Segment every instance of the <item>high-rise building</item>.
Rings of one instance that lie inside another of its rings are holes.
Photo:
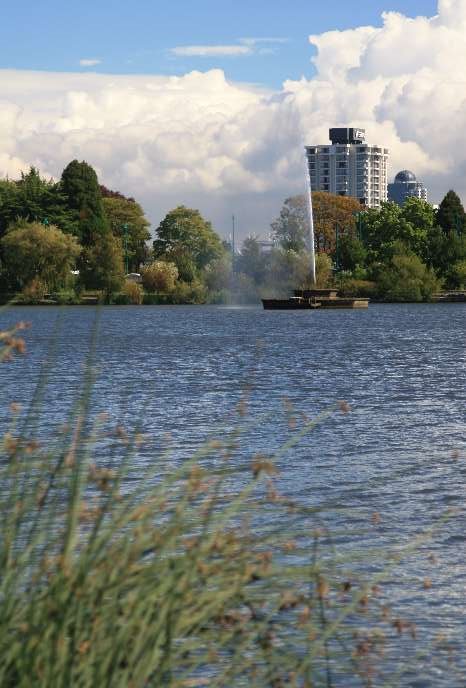
[[[415,197],[425,201],[428,199],[428,190],[422,182],[417,181],[416,176],[410,170],[402,170],[396,176],[394,182],[388,185],[388,199],[402,206],[409,197]]]
[[[360,128],[331,128],[329,134],[331,144],[306,146],[307,159],[312,191],[325,191],[339,195],[357,198],[361,203],[370,208],[380,207],[381,203],[387,201],[387,168],[389,152],[386,148],[375,145],[369,145],[365,140],[365,130]]]

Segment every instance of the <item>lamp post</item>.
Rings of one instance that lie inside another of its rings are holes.
[[[122,227],[123,229],[124,244],[125,260],[125,274],[129,273],[128,249],[128,235],[129,225],[128,223],[124,223]]]
[[[234,274],[235,268],[235,253],[236,249],[235,242],[235,230],[236,228],[235,215],[232,215],[232,270]]]

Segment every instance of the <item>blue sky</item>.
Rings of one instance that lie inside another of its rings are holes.
[[[85,159],[94,166],[103,184],[139,199],[155,227],[167,211],[179,204],[198,208],[223,235],[230,231],[232,213],[236,216],[239,235],[266,235],[285,198],[304,190],[303,144],[326,143],[330,126],[359,126],[366,129],[368,140],[390,149],[389,180],[401,169],[410,169],[429,187],[429,199],[436,203],[453,187],[466,200],[466,151],[457,141],[466,120],[466,79],[463,66],[466,61],[466,0],[287,0],[164,0],[29,0],[3,2],[0,19],[0,176],[17,177],[32,164],[46,176],[58,178],[71,158]]]
[[[4,4],[0,26],[0,68],[31,69],[50,71],[93,71],[109,73],[179,75],[195,69],[204,71],[214,67],[222,67],[229,79],[278,87],[286,79],[312,76],[313,70],[309,61],[313,51],[308,43],[308,35],[334,29],[344,29],[368,24],[381,25],[381,11],[394,10],[409,16],[436,14],[436,0],[363,0],[358,2],[299,0],[280,2],[272,0],[174,0],[170,3],[157,0],[84,0],[68,2],[62,0],[24,1]],[[234,55],[217,54],[209,57],[183,54],[197,50],[179,50],[177,54],[171,51],[187,46],[226,46]],[[80,65],[80,60],[101,61],[87,66]],[[282,40],[252,42],[244,39],[276,39]]]

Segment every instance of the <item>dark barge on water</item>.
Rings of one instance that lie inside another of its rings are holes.
[[[300,310],[323,309],[359,309],[368,308],[369,303],[369,299],[363,298],[356,298],[338,297],[338,290],[330,289],[313,289],[309,290],[294,290],[294,296],[287,299],[262,299],[264,309],[269,310]]]

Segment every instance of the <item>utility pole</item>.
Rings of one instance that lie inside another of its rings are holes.
[[[336,271],[338,271],[340,267],[340,261],[339,232],[339,228],[338,223],[335,223],[335,267]]]
[[[129,273],[128,249],[128,233],[129,227],[128,223],[123,223],[124,241],[125,263],[125,274]]]
[[[235,264],[235,249],[236,251],[235,244],[235,216],[233,213],[232,218],[232,267],[234,272]]]

